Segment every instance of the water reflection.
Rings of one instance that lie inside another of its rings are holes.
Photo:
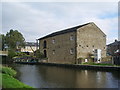
[[[120,78],[118,76],[118,72],[105,72],[99,71],[87,70],[73,69],[58,67],[45,66],[39,65],[22,65],[18,64],[12,67],[16,68],[15,69],[21,73],[19,77],[17,78],[21,81],[27,84],[36,88],[118,88],[118,80],[120,80]]]

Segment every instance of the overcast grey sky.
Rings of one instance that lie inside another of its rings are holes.
[[[75,26],[83,24],[90,22],[94,22],[107,36],[107,44],[113,42],[115,38],[116,40],[118,37],[118,2],[2,2],[2,32],[0,32],[5,34],[7,32],[11,29],[18,30],[23,34],[27,42],[28,41],[34,41],[39,38],[46,35],[51,33],[57,31]]]

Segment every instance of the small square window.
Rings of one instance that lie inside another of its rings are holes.
[[[53,50],[53,54],[55,54],[55,50]]]
[[[52,41],[53,45],[55,43],[55,39],[53,39]]]

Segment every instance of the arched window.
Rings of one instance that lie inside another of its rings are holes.
[[[45,39],[43,46],[45,49],[47,47],[47,43]]]
[[[47,56],[47,52],[48,51],[44,50],[44,55],[45,59]]]

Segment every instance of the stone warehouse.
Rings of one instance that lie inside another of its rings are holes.
[[[92,22],[88,23],[83,25],[81,25],[67,29],[56,32],[43,37],[38,39],[39,41],[39,46],[40,50],[44,55],[47,59],[46,61],[50,63],[78,63],[82,61],[83,62],[88,62],[91,54],[94,63],[95,62],[98,60],[101,62],[102,61],[101,58],[105,57],[106,57],[106,35]],[[95,57],[97,51],[100,51],[100,54],[97,56],[101,57],[97,59],[95,59],[96,55]]]

